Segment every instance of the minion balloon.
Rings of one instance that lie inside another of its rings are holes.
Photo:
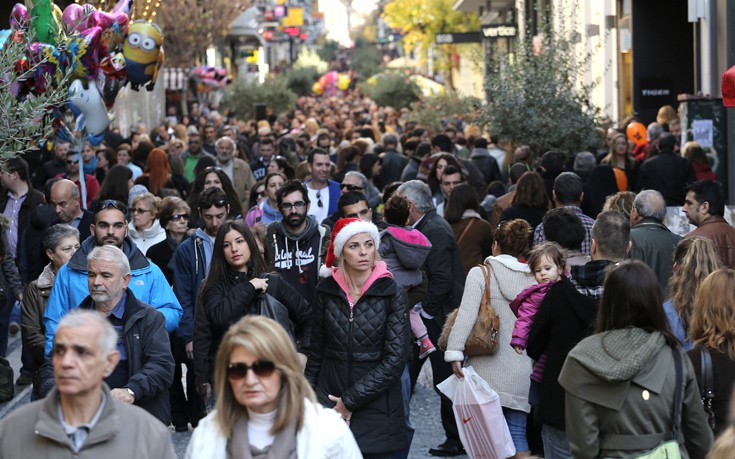
[[[131,89],[138,90],[138,87],[147,83],[146,87],[150,92],[154,88],[158,73],[163,62],[164,54],[162,47],[163,41],[163,33],[159,26],[142,20],[138,20],[128,27],[128,33],[123,45],[123,54],[126,64],[127,77],[131,84]]]

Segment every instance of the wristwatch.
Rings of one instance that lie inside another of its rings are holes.
[[[125,388],[128,393],[132,398],[133,396],[133,400],[135,400],[135,393],[129,388],[127,387]]]

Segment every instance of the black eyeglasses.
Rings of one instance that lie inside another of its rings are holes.
[[[293,203],[282,203],[280,207],[284,211],[288,212],[295,208],[296,210],[300,210],[306,207],[306,203],[302,201],[299,201],[292,204]]]
[[[256,193],[258,197],[264,197],[266,196],[266,192],[265,191],[261,191]]]
[[[78,163],[78,160],[77,160],[71,159],[73,160],[66,160],[66,164],[68,165],[72,165]]]
[[[145,213],[152,212],[151,210],[139,208],[133,208],[132,210],[131,208],[131,213],[136,214],[141,214]]]
[[[230,363],[227,368],[226,372],[229,379],[238,380],[245,378],[247,374],[248,370],[252,370],[255,375],[259,377],[269,377],[276,369],[275,365],[272,361],[264,360],[258,360],[249,365],[242,362]]]
[[[361,191],[365,189],[365,188],[360,186],[348,184],[342,184],[341,187],[342,189],[346,189],[345,188],[349,191]]]
[[[317,199],[317,204],[319,208],[322,208],[323,206],[323,204],[321,200],[321,190],[319,190],[316,195]]]
[[[106,209],[111,208],[117,209],[127,215],[127,206],[123,203],[117,200],[106,200],[99,202],[95,210],[95,214],[99,212]]]
[[[186,214],[175,214],[170,217],[171,222],[172,221],[178,221],[182,219],[189,220],[189,216]]]

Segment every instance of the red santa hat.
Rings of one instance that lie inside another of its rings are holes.
[[[723,105],[726,107],[735,107],[735,66],[730,68],[730,69],[723,73],[721,87],[723,99]]]
[[[380,237],[378,229],[372,222],[363,221],[357,218],[341,218],[335,224],[332,231],[329,249],[326,258],[324,267],[320,270],[322,277],[328,277],[331,273],[330,268],[333,267],[335,259],[340,256],[347,241],[352,237],[358,234],[366,233],[370,235],[374,242],[377,251],[380,243]]]

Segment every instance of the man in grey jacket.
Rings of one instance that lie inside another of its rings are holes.
[[[60,322],[54,337],[53,368],[56,387],[47,397],[17,409],[0,423],[0,449],[4,457],[139,457],[176,458],[168,429],[144,410],[117,400],[103,380],[114,372],[120,359],[120,352],[116,349],[118,336],[113,327],[100,312],[78,309],[67,314]]]
[[[644,190],[637,195],[634,201],[630,216],[631,230],[630,234],[631,248],[628,253],[627,258],[640,260],[647,264],[656,274],[664,292],[668,292],[668,284],[672,274],[673,253],[681,237],[673,233],[662,223],[666,213],[666,203],[660,192],[653,190]]]

